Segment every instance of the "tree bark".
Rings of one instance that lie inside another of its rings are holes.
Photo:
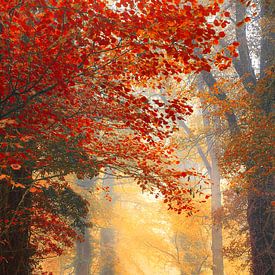
[[[26,275],[31,274],[31,265],[30,260],[35,250],[30,245],[30,220],[31,214],[27,209],[31,207],[31,194],[24,188],[13,188],[6,184],[1,186],[1,218],[7,221],[8,228],[1,226],[2,228],[0,247],[0,255],[4,258],[0,264],[0,274],[7,275]],[[31,183],[31,173],[26,169],[22,168],[17,171],[13,171],[13,180],[22,184],[28,187]],[[22,211],[19,215],[18,211]]]
[[[212,248],[213,262],[213,275],[224,275],[223,252],[223,245],[222,228],[222,224],[221,219],[217,216],[219,211],[222,207],[221,199],[220,180],[220,175],[218,166],[216,156],[211,156],[212,168],[211,171],[211,178],[210,176],[212,182],[211,187],[211,195],[212,193],[211,202],[211,206],[212,226],[211,230],[212,238],[212,245],[211,250]],[[213,151],[213,149],[210,150]],[[211,155],[211,151],[210,154]]]
[[[210,155],[211,163],[211,169],[208,173],[210,174],[210,178],[212,182],[211,185],[211,208],[212,226],[211,231],[212,239],[212,243],[211,250],[212,248],[213,268],[213,275],[224,275],[223,250],[222,224],[221,218],[220,218],[218,213],[222,208],[222,202],[220,184],[221,177],[220,174],[217,157],[215,150],[217,143],[213,144],[209,136],[206,137],[207,149]],[[204,125],[207,129],[210,125],[210,123],[204,111],[203,118]],[[220,126],[220,122],[218,118],[214,118],[214,128],[219,130]]]
[[[275,187],[273,175],[265,175],[269,167],[258,167],[257,171],[251,176],[251,188],[248,195],[248,200],[247,217],[249,226],[252,260],[252,271],[254,275],[268,275],[275,274],[275,214],[271,204],[275,199]],[[260,88],[264,91],[260,96],[258,110],[263,112],[263,118],[268,119],[272,111],[272,107],[274,103],[274,79],[266,74],[268,69],[274,72],[274,59],[275,47],[274,43],[275,35],[274,29],[275,5],[274,1],[268,0],[260,0],[261,10],[261,36],[260,69],[260,78],[257,83],[264,86]],[[252,72],[252,67],[249,55],[245,54],[240,51],[240,58],[243,59],[243,67],[246,68],[246,72]],[[247,39],[245,29],[238,29],[237,38],[241,44],[246,45]],[[243,16],[246,15],[246,8],[242,6]],[[248,92],[251,92],[248,87],[244,84]],[[238,11],[235,12],[238,16]],[[248,169],[250,164],[247,164]]]
[[[274,206],[272,210],[272,206],[271,203],[274,199],[274,195],[275,191],[273,177],[269,176],[261,180],[257,179],[253,186],[253,190],[249,190],[248,201],[248,205],[247,214],[250,234],[250,238],[252,254],[252,270],[254,275],[270,275],[275,274],[275,215]]]

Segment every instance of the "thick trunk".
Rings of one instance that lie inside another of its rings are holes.
[[[249,191],[248,200],[248,207],[247,212],[250,235],[252,262],[252,271],[254,275],[268,275],[275,274],[275,210],[272,201],[275,201],[275,187],[273,175],[264,176],[265,172],[260,170],[267,169],[269,167],[263,167],[258,169],[251,181],[253,188]],[[274,94],[275,88],[274,77],[268,76],[267,70],[274,71],[275,45],[274,46],[275,33],[273,28],[275,15],[275,3],[271,0],[263,0],[260,2],[261,6],[261,15],[262,19],[261,30],[261,45],[260,68],[260,76],[264,81],[264,85],[262,88],[264,92],[261,96],[259,109],[263,111],[267,119],[270,115],[274,101]]]
[[[30,258],[33,254],[33,250],[30,246],[29,240],[30,238],[30,213],[26,209],[31,207],[31,193],[27,192],[25,188],[12,188],[8,186],[2,186],[1,195],[1,217],[9,228],[2,228],[0,247],[0,255],[5,258],[0,262],[0,274],[7,275],[24,275],[31,274],[31,269]],[[31,183],[30,174],[27,170],[21,169],[18,171],[14,171],[13,178],[15,182],[18,182],[27,186]]]
[[[275,188],[273,179],[271,176],[263,181],[258,180],[254,186],[253,190],[250,190],[248,197],[248,214],[247,212],[250,234],[251,247],[252,259],[252,271],[254,275],[270,275],[275,274],[275,214],[274,207],[272,207],[272,201],[274,201]]]

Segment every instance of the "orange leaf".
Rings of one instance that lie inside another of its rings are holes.
[[[29,192],[34,193],[41,193],[42,191],[42,190],[35,187],[31,187],[29,190]]]
[[[0,180],[6,179],[10,179],[10,176],[3,174],[0,175]]]
[[[13,170],[20,170],[21,169],[21,165],[19,164],[12,164],[10,165]]]
[[[25,188],[25,186],[24,185],[20,183],[16,183],[12,181],[11,184],[15,187]]]

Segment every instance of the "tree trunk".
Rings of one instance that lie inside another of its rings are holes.
[[[100,275],[111,275],[115,274],[114,267],[114,245],[113,247],[114,239],[114,230],[111,228],[102,228],[100,232],[100,238],[101,256],[102,264],[101,266]]]
[[[92,253],[92,248],[90,242],[90,237],[87,227],[85,230],[84,239],[85,237],[84,242],[77,242],[76,245],[77,256],[76,263],[75,275],[89,275],[90,273],[90,269]]]
[[[12,188],[5,183],[1,187],[1,217],[6,225],[5,228],[2,223],[0,250],[0,255],[5,258],[0,263],[0,274],[7,275],[26,275],[31,274],[31,266],[30,259],[34,252],[33,248],[30,245],[30,212],[26,209],[31,207],[31,194],[24,188]],[[22,168],[19,170],[13,172],[13,179],[16,183],[20,183],[28,187],[31,183],[31,173]],[[17,212],[20,211],[20,214]]]
[[[85,228],[84,236],[84,240],[83,242],[77,241],[76,244],[76,250],[75,271],[75,275],[89,275],[90,273],[92,258],[93,247],[91,243],[92,242],[92,238],[91,236],[88,228]],[[85,190],[92,190],[95,186],[95,184],[96,180],[86,179],[83,180],[78,180],[77,179],[76,184]],[[89,221],[90,217],[88,214],[87,220]]]
[[[114,246],[115,234],[114,230],[111,226],[107,226],[109,227],[101,228],[100,233],[100,245],[101,251],[100,249],[101,259],[101,266],[100,275],[111,275],[115,274],[115,253]],[[112,202],[110,206],[112,208],[115,199],[113,190],[114,180],[112,176],[113,175],[105,175],[103,181],[103,186],[109,186],[110,190],[110,195],[112,198]],[[112,173],[108,168],[107,171],[108,174],[112,174]]]
[[[252,271],[254,275],[270,275],[275,274],[275,210],[272,206],[272,202],[275,198],[274,199],[275,190],[273,177],[270,176],[261,181],[259,179],[254,185],[252,190],[249,191],[248,200],[248,214],[247,212],[249,226],[251,247],[252,259]]]
[[[275,188],[274,179],[270,172],[268,176],[263,175],[268,168],[272,167],[271,162],[269,167],[261,167],[253,177],[251,181],[253,188],[249,191],[248,200],[248,219],[250,235],[252,258],[252,270],[254,275],[268,275],[275,274],[275,212],[274,205],[272,208],[272,201],[275,201]],[[261,8],[261,17],[263,21],[261,23],[261,44],[260,67],[260,77],[265,80],[265,86],[261,89],[265,89],[260,99],[260,104],[259,108],[265,113],[267,120],[272,112],[272,107],[274,103],[275,82],[274,81],[274,69],[275,47],[274,43],[275,35],[274,29],[275,7],[274,1],[270,0],[260,0]],[[273,71],[273,77],[267,75],[267,70]]]
[[[211,182],[212,180],[211,189],[211,195],[212,193],[211,202],[211,206],[212,226],[211,230],[212,236],[212,243],[211,250],[212,248],[213,266],[213,275],[224,275],[223,254],[223,249],[222,228],[222,224],[221,219],[219,216],[218,211],[221,210],[222,205],[221,201],[220,178],[219,168],[218,167],[216,157],[211,156],[212,167],[211,170]],[[210,155],[213,150],[211,148]]]
[[[223,252],[223,247],[222,226],[222,222],[218,212],[222,209],[222,204],[220,184],[221,179],[220,174],[217,157],[215,150],[217,143],[214,144],[209,135],[206,138],[207,145],[207,149],[210,155],[211,163],[211,167],[210,173],[210,178],[212,182],[211,185],[211,208],[212,226],[211,230],[212,240],[212,247],[211,245],[213,264],[213,275],[224,275]],[[207,128],[211,125],[207,117],[206,110],[203,114],[203,118],[204,126]],[[220,122],[218,118],[214,118],[214,127],[216,130],[220,128]]]
[[[201,158],[206,168],[210,178],[212,182],[211,187],[212,200],[211,201],[211,213],[213,224],[211,229],[212,235],[212,249],[213,271],[213,275],[224,275],[223,271],[224,267],[223,262],[223,253],[222,228],[222,224],[221,219],[215,218],[217,211],[221,210],[222,204],[221,200],[220,179],[220,174],[217,160],[213,144],[211,144],[211,140],[208,135],[207,140],[207,150],[210,154],[211,164],[208,160],[206,155],[200,145],[196,144],[197,151]],[[184,122],[180,122],[180,126],[184,129],[189,136],[192,137],[192,133]],[[209,127],[210,125],[209,121],[204,112],[203,115],[203,119],[205,127]]]

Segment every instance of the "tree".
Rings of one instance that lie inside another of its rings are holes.
[[[212,250],[213,270],[213,274],[217,274],[221,275],[224,271],[223,258],[222,224],[219,215],[222,207],[221,192],[220,181],[221,177],[219,169],[217,157],[216,152],[216,147],[217,145],[215,141],[216,138],[214,133],[208,133],[211,131],[209,118],[205,109],[203,112],[203,119],[205,130],[209,131],[206,136],[206,150],[209,154],[209,161],[207,155],[204,151],[199,142],[195,140],[195,146],[199,155],[201,158],[209,176],[211,181],[211,208],[212,226],[211,230],[212,244],[211,248]],[[181,124],[189,138],[189,139],[193,139],[194,135],[186,124],[183,121]],[[218,123],[216,118],[216,128]],[[210,195],[206,195],[207,197]]]
[[[206,198],[211,197],[211,207],[212,227],[211,231],[212,239],[212,250],[213,274],[221,275],[224,271],[223,256],[223,247],[222,224],[221,214],[222,206],[221,181],[221,176],[218,161],[218,153],[220,149],[219,142],[219,138],[221,123],[219,116],[213,112],[212,116],[208,109],[212,110],[216,107],[211,100],[211,98],[202,97],[201,92],[205,95],[204,90],[207,88],[202,85],[203,83],[201,77],[198,78],[196,75],[190,75],[185,81],[185,85],[184,89],[186,93],[190,90],[195,90],[189,94],[192,95],[193,103],[195,110],[193,116],[189,117],[188,123],[192,118],[195,122],[195,127],[184,121],[179,121],[178,124],[185,132],[184,137],[180,134],[179,141],[175,142],[180,144],[179,146],[175,145],[174,146],[188,153],[180,158],[190,158],[197,163],[201,161],[206,171],[211,182],[211,195],[206,194]],[[183,89],[177,82],[170,78],[167,82],[167,90],[172,89],[173,93],[177,93],[182,94]],[[193,147],[195,149],[195,157],[191,154]],[[196,113],[196,109],[200,110],[198,115]],[[162,97],[164,103],[166,98]],[[193,132],[193,128],[195,128],[195,135]],[[196,156],[199,155],[199,160]]]
[[[131,2],[118,2],[114,8],[104,2],[84,1],[75,2],[61,1],[17,1],[1,2],[1,114],[1,181],[5,187],[1,188],[1,196],[6,198],[1,205],[1,211],[7,213],[7,222],[2,224],[2,233],[1,252],[3,256],[1,267],[4,274],[29,274],[31,267],[28,261],[35,251],[26,252],[30,231],[31,213],[25,213],[24,217],[25,221],[24,225],[19,222],[15,231],[10,232],[10,226],[16,218],[21,219],[21,213],[32,206],[42,204],[31,194],[42,190],[38,183],[42,180],[47,180],[52,185],[52,179],[57,178],[62,182],[65,175],[75,173],[80,177],[94,177],[103,167],[110,167],[133,176],[144,190],[161,192],[170,208],[192,210],[193,207],[186,195],[185,188],[177,184],[179,178],[192,174],[158,167],[159,163],[173,164],[174,159],[166,159],[172,152],[160,142],[171,133],[175,127],[175,113],[185,115],[191,112],[184,99],[169,99],[165,113],[159,116],[157,110],[142,93],[133,92],[132,87],[146,85],[145,81],[154,78],[164,79],[166,75],[182,72],[209,70],[211,59],[194,54],[195,50],[204,53],[211,51],[212,47],[225,33],[217,32],[215,25],[206,21],[208,17],[220,11],[219,4],[203,6],[192,0],[178,9],[178,1],[165,3],[154,1],[146,4]],[[230,65],[230,58],[218,53],[216,60],[220,70]],[[6,260],[7,246],[12,253]],[[16,268],[12,261],[19,263]]]
[[[239,79],[230,84],[230,80],[226,80],[226,85],[217,83],[212,74],[203,73],[204,80],[212,88],[213,94],[225,108],[225,112],[221,112],[228,122],[231,134],[225,137],[225,147],[222,159],[224,173],[234,180],[238,180],[244,184],[237,188],[247,195],[247,217],[249,226],[253,274],[274,274],[274,256],[272,251],[274,231],[274,212],[271,207],[274,199],[274,185],[271,173],[271,154],[270,139],[272,126],[271,107],[273,103],[274,79],[272,75],[274,71],[274,33],[271,29],[274,16],[274,4],[270,1],[262,1],[252,5],[247,1],[233,1],[233,18],[236,22],[235,35],[234,39],[239,46],[236,56],[233,60],[234,76]],[[252,54],[260,62],[259,68],[252,63]],[[247,24],[252,18],[253,33],[247,29]],[[231,46],[227,46],[227,50],[232,51]],[[254,14],[258,9],[259,15]]]
[[[115,261],[116,257],[115,250],[115,232],[111,224],[107,224],[101,228],[100,231],[100,256],[101,260],[100,271],[100,275],[104,275],[115,274]],[[109,170],[102,180],[102,188],[104,188],[108,191],[107,194],[111,201],[111,205],[109,207],[109,214],[111,214],[109,218],[111,219],[112,217],[112,209],[114,205],[115,201],[114,187],[115,181],[111,170]]]
[[[92,255],[93,257],[93,252],[92,237],[89,231],[89,228],[85,227],[84,232],[84,241],[80,241],[82,240],[76,242],[76,254],[74,263],[75,267],[75,274],[78,275],[86,275],[90,274],[91,263]],[[81,189],[82,197],[84,192],[88,189],[90,193],[92,193],[95,187],[95,185],[96,181],[87,180],[83,179],[85,180],[77,180],[76,183],[82,190]],[[88,215],[87,220],[87,224],[89,221],[89,219],[92,214],[90,208],[90,215]]]

